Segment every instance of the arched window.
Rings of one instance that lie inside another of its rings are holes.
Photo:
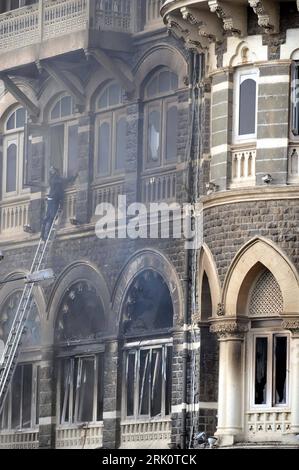
[[[145,99],[146,103],[145,112],[145,156],[144,169],[158,167],[175,163],[177,160],[177,139],[178,113],[177,100],[174,94],[178,87],[178,78],[176,74],[166,69],[162,69],[155,74],[150,80],[145,89]]]
[[[11,430],[34,429],[38,424],[39,413],[38,412],[38,400],[37,393],[39,368],[37,362],[28,361],[25,356],[26,351],[30,350],[32,355],[35,348],[40,348],[41,335],[40,326],[40,319],[36,304],[33,304],[29,317],[26,323],[24,332],[22,336],[22,345],[20,363],[16,369],[8,391],[3,410],[0,416],[0,430]],[[6,342],[22,295],[22,291],[15,291],[5,300],[0,310],[0,357]]]
[[[236,142],[241,141],[252,140],[256,138],[257,124],[257,102],[258,80],[258,71],[254,70],[248,71],[238,71],[235,78],[235,95],[234,106],[235,138]]]
[[[126,156],[127,136],[127,125],[126,112],[123,106],[123,99],[124,91],[119,84],[113,82],[106,86],[99,96],[96,103],[97,112],[96,125],[95,153],[96,157],[95,175],[100,178],[107,177],[111,177],[120,175],[124,172]]]
[[[170,415],[171,397],[172,343],[168,335],[173,324],[173,305],[168,287],[160,274],[152,270],[145,270],[137,276],[130,286],[124,302],[123,309],[122,329],[125,336],[132,338],[133,345],[127,340],[125,347],[125,373],[124,382],[125,404],[123,411],[124,418],[136,419],[142,417],[161,417]],[[138,343],[134,342],[133,337],[138,338]],[[160,335],[164,330],[164,336]]]
[[[24,153],[24,128],[26,123],[27,115],[26,111],[23,107],[19,107],[9,114],[4,126],[3,149],[4,156],[3,167],[3,195],[7,197],[18,195],[23,191],[25,166]]]
[[[68,288],[59,306],[55,330],[55,340],[59,348],[58,387],[57,408],[60,425],[65,425],[97,422],[102,420],[103,404],[103,347],[99,342],[99,338],[105,330],[103,306],[94,286],[89,281],[78,281]]]
[[[47,163],[48,161],[48,167],[46,170],[52,165],[59,169],[61,173],[69,176],[73,176],[78,172],[79,154],[78,127],[78,122],[75,115],[73,98],[68,95],[64,95],[55,102],[50,111],[50,133]],[[45,179],[47,179],[47,175],[45,175]]]

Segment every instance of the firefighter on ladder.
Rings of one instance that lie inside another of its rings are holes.
[[[41,238],[44,242],[47,240],[51,227],[58,210],[62,210],[63,205],[64,193],[65,188],[68,184],[73,183],[76,179],[78,175],[67,178],[62,177],[58,169],[51,165],[49,173],[49,183],[50,189],[49,193],[47,197],[47,207],[46,214],[43,220],[41,230]]]

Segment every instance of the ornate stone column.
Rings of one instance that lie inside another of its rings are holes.
[[[244,376],[244,338],[248,322],[246,318],[232,318],[227,317],[213,321],[210,330],[213,333],[217,334],[219,342],[219,383],[218,406],[218,423],[216,435],[219,437],[219,443],[221,446],[228,445],[233,445],[236,440],[241,439],[241,435],[243,431],[244,392],[243,388]]]
[[[282,325],[283,328],[291,331],[290,352],[290,383],[291,425],[291,432],[295,434],[299,434],[299,398],[298,394],[299,388],[299,316],[294,318],[290,318],[283,320]]]

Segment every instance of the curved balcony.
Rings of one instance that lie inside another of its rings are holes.
[[[286,0],[216,0],[166,0],[161,9],[161,13],[165,23],[170,31],[178,38],[183,39],[188,47],[200,50],[206,49],[211,42],[221,41],[226,36],[234,36],[243,37],[247,35],[247,19],[248,11],[252,10],[255,15],[258,26],[262,29],[265,34],[274,34],[279,33],[280,17],[280,3],[288,1]],[[297,7],[299,11],[299,5],[297,1]]]

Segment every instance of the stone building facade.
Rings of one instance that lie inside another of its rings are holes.
[[[299,429],[299,373],[298,360],[299,336],[297,210],[299,109],[297,104],[299,59],[297,39],[299,23],[298,1],[223,1],[93,0],[7,1],[0,16],[0,75],[3,85],[0,100],[1,201],[0,248],[6,257],[0,264],[1,280],[10,281],[29,270],[38,243],[48,187],[48,171],[52,164],[65,176],[79,175],[66,189],[63,216],[47,264],[57,275],[54,283],[34,287],[34,304],[27,323],[18,364],[0,420],[0,446],[4,448],[147,448],[189,447],[197,430],[217,435],[219,445],[276,441],[282,445],[294,445]],[[203,247],[198,250],[185,250],[185,239],[100,239],[95,235],[97,205],[105,201],[117,205],[118,195],[126,195],[128,203],[203,203]],[[3,348],[23,286],[22,281],[7,282],[0,288],[0,340]]]

